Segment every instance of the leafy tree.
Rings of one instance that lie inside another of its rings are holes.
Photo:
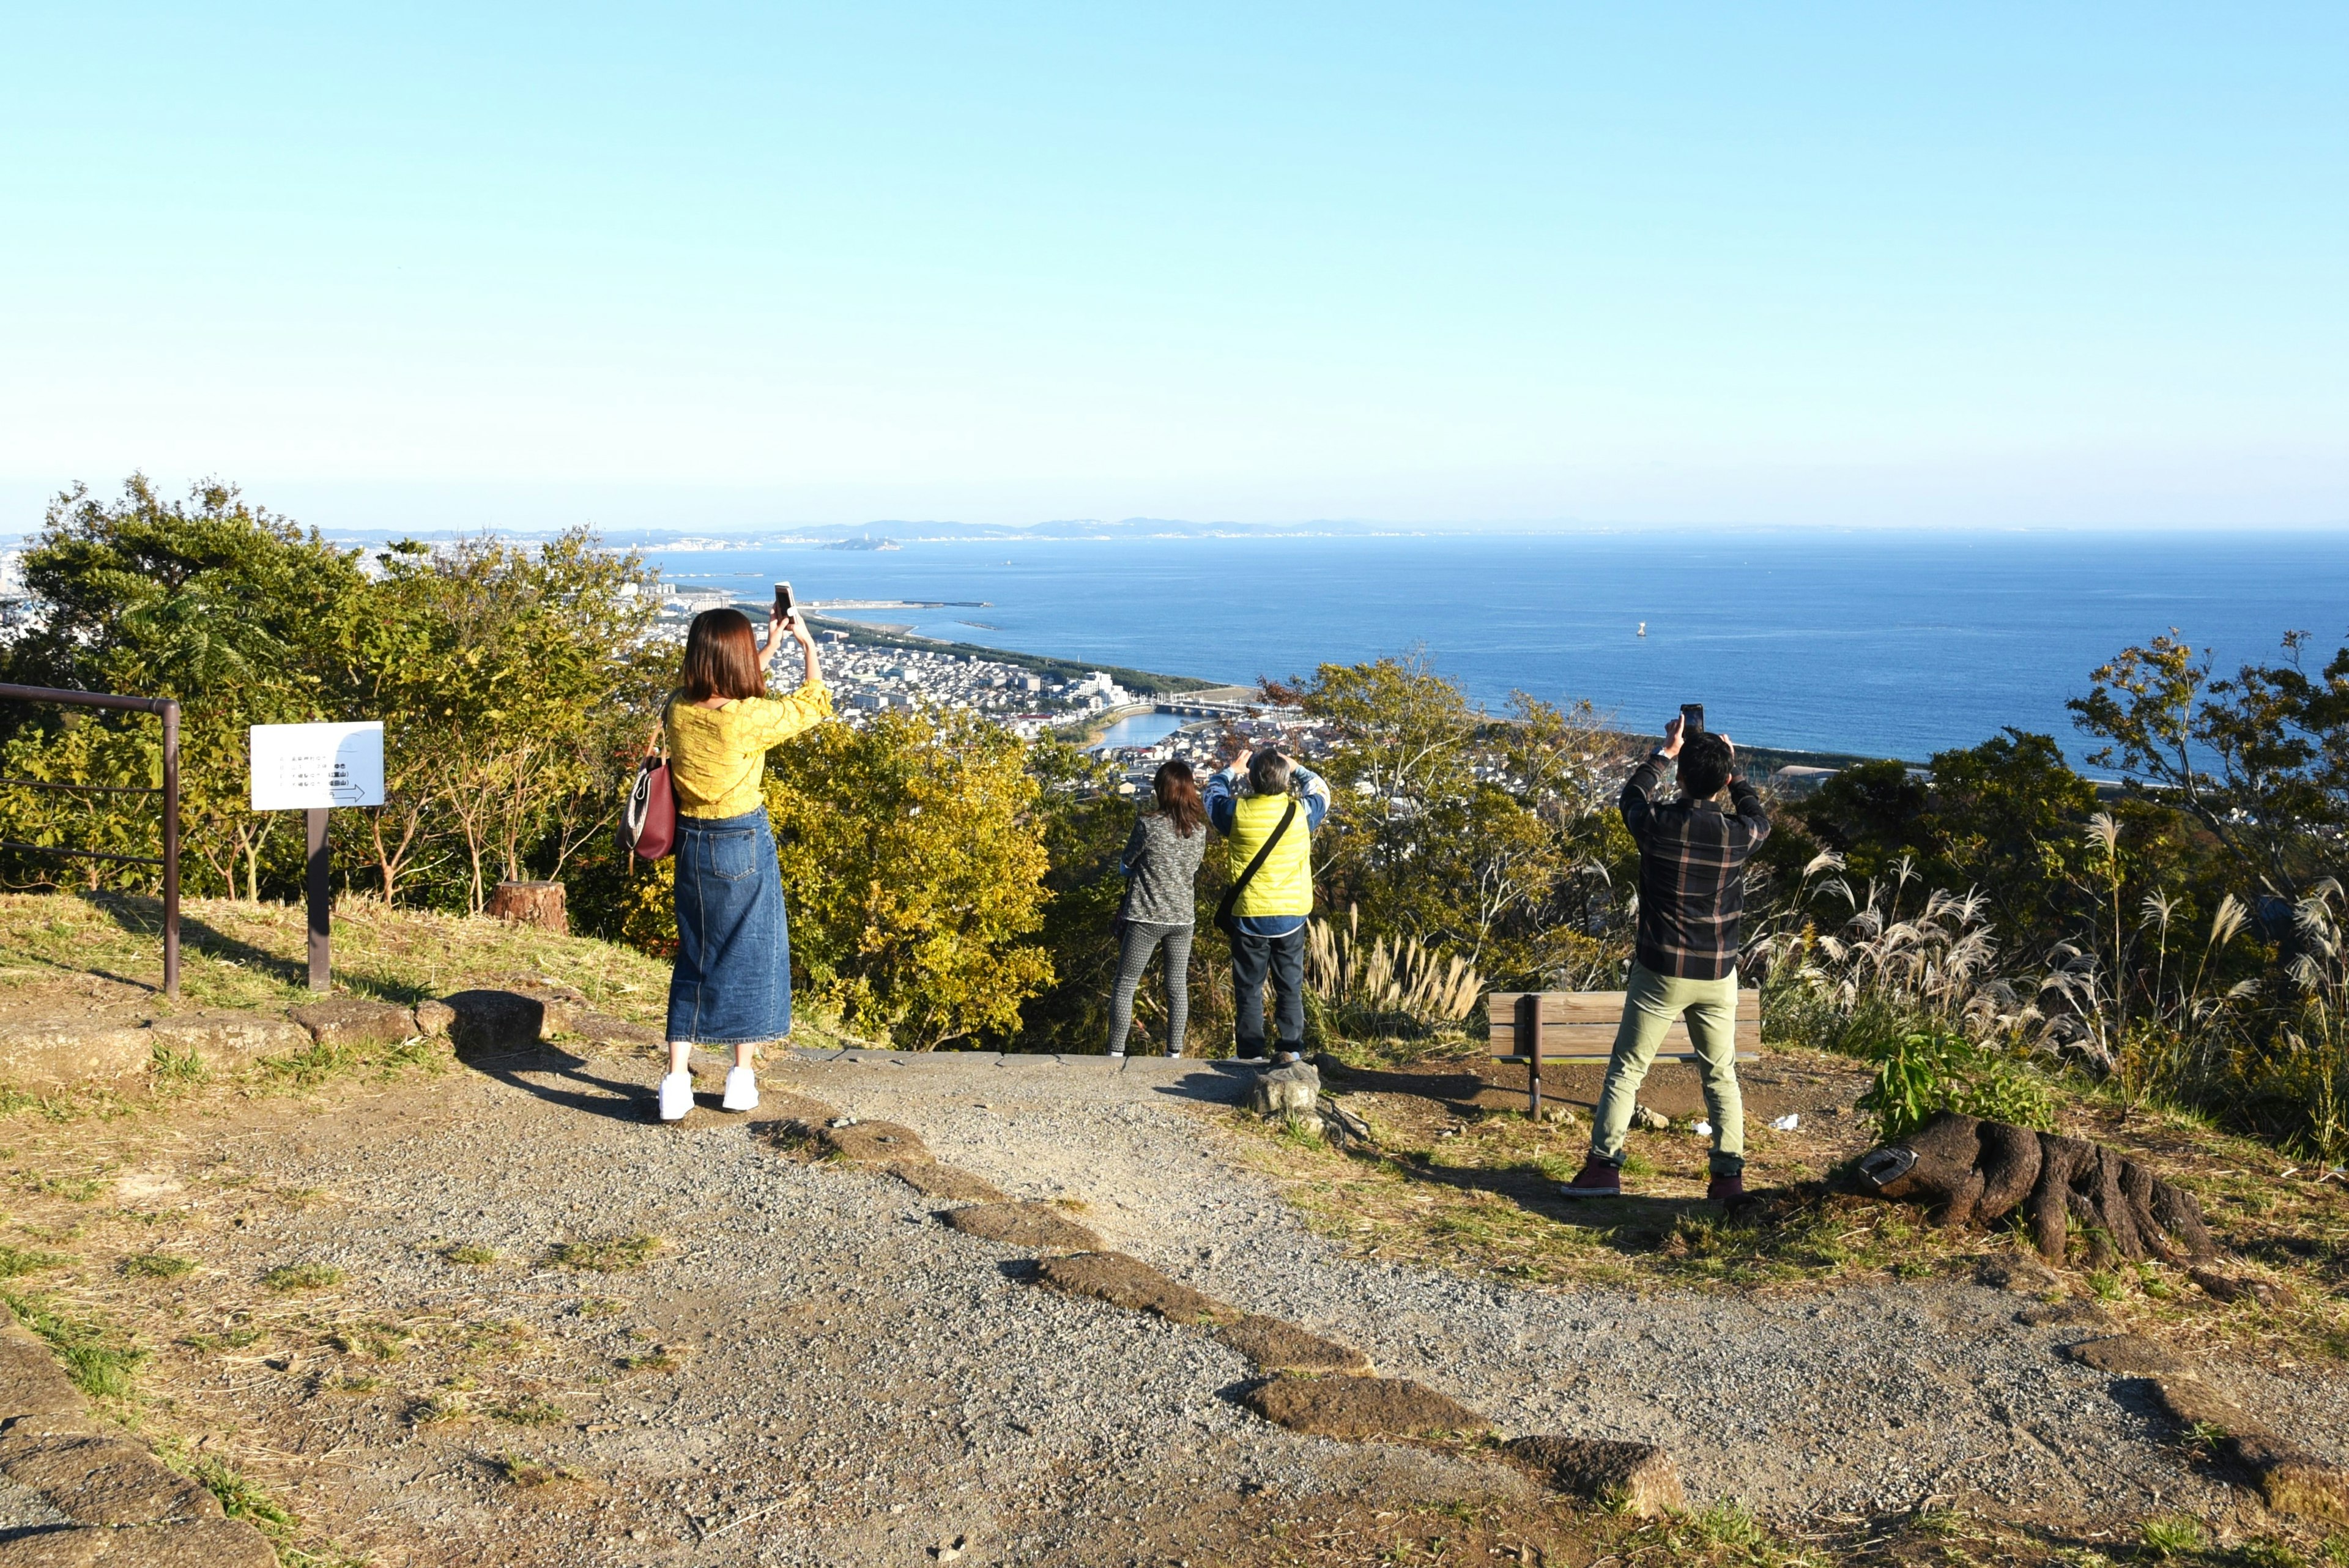
[[[164,500],[143,475],[132,475],[119,500],[104,503],[78,485],[55,499],[24,566],[27,585],[45,607],[41,624],[5,650],[10,679],[29,683],[178,698],[182,704],[182,809],[198,877],[231,892],[242,868],[246,898],[259,897],[277,815],[248,810],[246,727],[335,717],[339,694],[332,637],[367,586],[352,553],[244,501],[234,487],[211,481],[194,487],[186,502]],[[87,737],[66,741],[52,764],[86,771],[102,752],[110,780],[125,786],[148,784],[160,773],[159,737],[131,747],[92,748]],[[152,729],[152,721],[109,716],[97,722],[100,730]],[[36,746],[67,731],[56,720],[33,720]],[[287,845],[297,875],[299,848]]]
[[[494,876],[519,879],[532,865],[553,877],[616,811],[624,767],[648,731],[673,656],[647,638],[657,608],[653,574],[635,554],[610,555],[585,530],[573,530],[537,548],[481,537],[436,550],[401,541],[379,556],[384,576],[345,634],[354,699],[387,721],[387,806],[372,814],[368,837],[386,898],[395,897],[401,872],[428,849],[427,830],[437,817],[460,844],[467,903],[479,911]]]
[[[1930,835],[1936,863],[1927,875],[1939,886],[1978,888],[1988,899],[2010,946],[2041,951],[2062,936],[2074,909],[2065,862],[2097,806],[2095,787],[2068,766],[2052,737],[2009,729],[2002,735],[1971,748],[1945,751],[1932,756]]]
[[[1116,793],[1114,769],[1064,742],[1048,735],[1029,746],[1027,764],[1038,785],[1037,815],[1048,860],[1045,887],[1050,896],[1036,939],[1052,958],[1053,980],[1022,1008],[1021,1044],[1027,1049],[1079,1053],[1100,1049],[1108,1033],[1108,1003],[1120,952],[1113,920],[1125,888],[1117,862],[1133,824],[1137,802]]]
[[[2280,663],[2241,666],[2232,678],[2215,679],[2209,653],[2199,654],[2174,630],[2143,647],[2130,647],[2095,671],[2090,695],[2068,703],[2080,728],[2108,742],[2090,761],[2121,770],[2135,789],[2174,804],[2201,825],[2266,894],[2294,900],[2326,876],[2342,877],[2344,830],[2349,828],[2349,646],[2313,674],[2304,667],[2305,632],[2287,632]]]
[[[1867,880],[1887,871],[1905,857],[1930,857],[1938,847],[1930,809],[1930,793],[1924,781],[1913,777],[1904,763],[1883,761],[1858,764],[1838,772],[1792,813],[1802,820],[1813,837],[1842,857],[1852,877]]]
[[[1030,940],[1042,926],[1050,858],[1038,807],[1040,788],[1019,740],[972,712],[925,711],[884,713],[863,731],[826,724],[778,749],[771,760],[766,798],[778,836],[795,965],[816,999],[837,1007],[850,1030],[925,1051],[977,1035],[1008,1036],[1019,1027],[1021,1004],[1054,979],[1050,957]]]

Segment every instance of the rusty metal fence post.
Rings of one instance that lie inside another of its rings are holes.
[[[139,697],[0,683],[0,700],[54,703],[57,705],[152,713],[161,718],[163,741],[162,782],[160,788],[75,784],[27,779],[0,779],[0,786],[25,787],[67,793],[110,794],[162,794],[161,857],[146,857],[0,839],[0,849],[155,866],[161,869],[163,888],[164,995],[178,999],[181,970],[179,843],[180,753],[180,704],[172,699]]]

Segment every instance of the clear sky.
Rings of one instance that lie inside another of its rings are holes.
[[[734,524],[929,516],[1008,522],[1071,516],[1631,523],[2341,525],[2349,511],[2349,5],[6,5],[0,57],[0,533],[36,521],[39,497],[68,481],[219,474],[307,520]]]

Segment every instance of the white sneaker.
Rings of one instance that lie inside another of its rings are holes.
[[[660,1121],[668,1122],[681,1120],[694,1106],[691,1077],[685,1072],[676,1072],[665,1075],[660,1082],[658,1095],[658,1114]]]
[[[758,1086],[754,1070],[748,1066],[738,1065],[729,1071],[721,1103],[722,1109],[731,1112],[748,1111],[756,1108],[759,1103]]]

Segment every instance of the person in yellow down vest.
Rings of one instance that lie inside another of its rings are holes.
[[[1228,839],[1229,876],[1237,882],[1270,838],[1273,846],[1233,907],[1237,930],[1230,939],[1236,1003],[1236,1048],[1239,1059],[1262,1061],[1267,1057],[1262,992],[1268,975],[1275,988],[1278,1062],[1300,1060],[1304,1045],[1303,966],[1313,896],[1310,838],[1326,816],[1330,796],[1325,781],[1274,747],[1240,755],[1211,778],[1202,795],[1209,823]],[[1292,805],[1297,808],[1285,831],[1278,828]]]

